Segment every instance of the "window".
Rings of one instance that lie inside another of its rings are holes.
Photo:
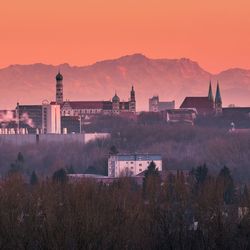
[[[130,163],[132,164],[135,163],[131,161]]]
[[[133,167],[130,168],[133,169]]]
[[[143,169],[139,169],[140,173],[142,170]]]
[[[139,165],[140,166],[142,166],[141,162]]]

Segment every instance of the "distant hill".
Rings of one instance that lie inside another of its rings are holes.
[[[217,75],[213,75],[201,68],[198,63],[186,58],[176,59],[151,59],[141,54],[134,54],[111,60],[101,61],[89,66],[72,66],[65,64],[56,66],[41,64],[41,63],[29,65],[12,65],[6,68],[0,69],[0,84],[1,88],[0,101],[0,109],[9,108],[14,108],[17,101],[23,104],[39,104],[45,99],[49,100],[54,100],[55,96],[55,76],[59,69],[64,77],[64,98],[71,100],[107,100],[111,99],[116,91],[121,100],[128,100],[131,84],[135,85],[137,104],[137,110],[148,110],[148,98],[154,95],[159,95],[161,100],[176,100],[178,106],[180,105],[185,96],[202,96],[207,95],[209,79],[212,79],[214,92],[217,78],[221,84],[221,90],[224,106],[233,103],[239,106],[245,105],[250,106],[250,70],[238,69],[231,69],[223,71]]]

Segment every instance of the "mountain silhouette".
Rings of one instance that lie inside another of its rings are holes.
[[[250,70],[236,68],[226,70],[218,74],[214,75],[201,68],[198,63],[186,58],[176,59],[151,59],[141,54],[134,54],[121,57],[117,59],[101,61],[89,66],[70,66],[69,64],[53,65],[48,65],[40,63],[28,65],[12,65],[0,70],[0,84],[1,88],[0,109],[11,109],[15,107],[17,100],[21,104],[41,104],[44,99],[51,101],[55,99],[55,77],[59,69],[64,77],[64,99],[72,100],[110,100],[116,91],[121,100],[128,100],[131,87],[133,84],[136,92],[137,110],[148,110],[148,99],[154,95],[159,95],[160,100],[175,100],[178,108],[185,96],[203,96],[207,95],[209,81],[212,80],[214,93],[217,80],[220,81],[221,92],[224,106],[234,103],[237,106],[250,106]]]

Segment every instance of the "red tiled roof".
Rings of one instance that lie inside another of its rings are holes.
[[[64,102],[63,105],[66,103],[70,103],[68,104],[70,105],[72,109],[103,109],[104,103],[103,101],[70,101],[68,102]]]
[[[213,111],[213,103],[210,101],[209,101],[208,97],[186,97],[180,107],[181,108],[196,108],[197,112],[201,114],[208,113],[212,113]]]
[[[112,102],[110,101],[68,101],[69,105],[70,105],[72,109],[98,109],[111,110],[112,108]],[[124,104],[125,111],[129,109],[129,102],[120,102],[119,104],[121,110]],[[68,102],[66,102],[64,102],[63,105],[66,103]]]

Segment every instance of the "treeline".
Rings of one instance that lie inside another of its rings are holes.
[[[106,140],[98,140],[84,145],[76,143],[64,144],[51,143],[49,144],[27,145],[21,147],[13,145],[0,144],[0,172],[1,176],[5,176],[11,168],[11,164],[15,163],[19,151],[23,155],[24,163],[24,168],[30,173],[35,170],[38,175],[49,176],[55,171],[60,168],[74,167],[76,173],[82,173],[89,172],[99,174],[107,174],[107,162],[110,146],[115,145],[119,152],[140,153],[158,153],[163,156],[163,169],[186,169],[191,170],[193,166],[200,165],[206,163],[211,171],[218,173],[220,167],[224,165],[228,166],[232,172],[233,176],[239,181],[248,182],[250,177],[250,170],[249,166],[250,158],[250,135],[246,134],[229,134],[227,129],[196,127],[181,125],[169,125],[155,122],[147,123],[144,117],[141,122],[137,122],[116,117],[107,117],[99,117],[93,124],[86,126],[86,130],[109,131],[111,134],[111,138]]]
[[[217,176],[210,175],[207,167],[203,165],[193,169],[190,176],[186,178],[180,170],[176,176],[172,175],[165,179],[161,178],[155,166],[151,163],[145,175],[142,187],[137,185],[131,178],[122,178],[110,185],[106,185],[87,179],[72,184],[65,177],[65,173],[57,171],[52,178],[44,180],[38,178],[35,183],[27,184],[18,173],[10,173],[8,177],[0,182],[0,249],[7,249],[186,249],[250,249],[250,216],[249,211],[250,199],[247,185],[240,189],[235,186],[234,181],[228,168],[222,168]]]

